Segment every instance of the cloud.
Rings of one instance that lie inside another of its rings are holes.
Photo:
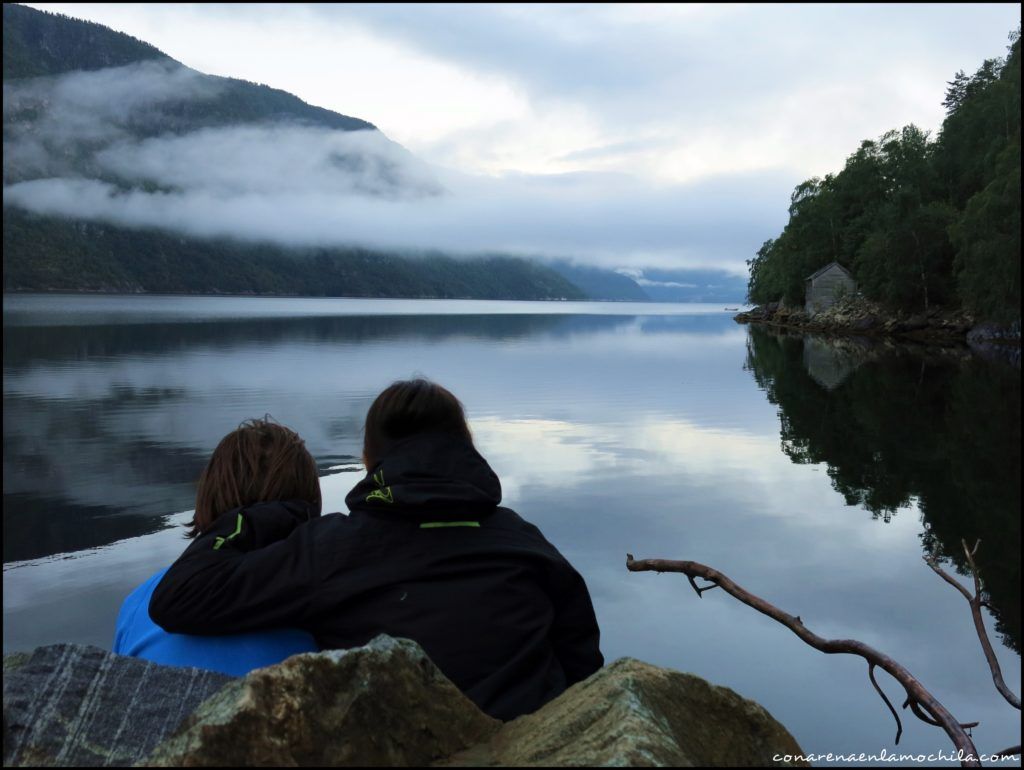
[[[157,107],[173,103],[200,102],[216,97],[222,90],[224,81],[206,76],[170,60],[151,60],[120,67],[69,73],[59,77],[43,77],[3,83],[4,144],[4,181],[70,172],[94,151],[116,141],[143,133],[159,131],[161,114]]]
[[[199,69],[269,83],[322,106],[366,118],[435,167],[414,167],[411,156],[396,159],[387,147],[347,148],[363,158],[351,175],[330,166],[330,153],[346,140],[253,127],[168,139],[154,134],[144,147],[127,142],[91,157],[94,186],[73,180],[63,156],[28,138],[9,147],[5,115],[5,183],[48,179],[5,188],[5,201],[59,213],[77,211],[121,224],[164,226],[199,234],[269,239],[296,244],[349,242],[391,248],[529,252],[611,267],[726,267],[738,273],[764,240],[781,231],[790,190],[802,179],[837,170],[859,141],[911,122],[935,130],[941,120],[943,83],[959,68],[970,70],[1003,48],[1006,32],[1019,22],[1019,6],[1011,4],[912,6],[589,5],[488,5],[407,7],[383,4],[201,5],[59,4],[46,7],[99,21],[144,39]],[[147,192],[124,193],[124,180],[149,179]],[[95,109],[104,115],[103,89],[88,88]],[[402,197],[409,180],[420,193]],[[645,280],[688,282],[646,274]],[[421,192],[429,205],[411,205]],[[387,185],[389,172],[404,184]],[[158,95],[159,83],[142,91]]]
[[[276,197],[285,201],[296,196],[343,196],[360,195],[396,199],[415,198],[442,193],[430,169],[377,131],[341,131],[315,127],[286,125],[247,125],[197,130],[185,135],[168,135],[137,141],[123,140],[95,154],[99,167],[131,183],[152,183],[171,187],[183,194],[199,193],[226,200],[238,196],[259,195]]]
[[[860,141],[912,122],[935,131],[941,121],[943,84],[958,69],[974,70],[984,58],[1002,53],[1008,31],[1019,24],[1019,4],[912,5],[812,5],[796,7],[745,4],[527,5],[489,4],[407,6],[392,4],[147,4],[84,4],[41,6],[96,20],[155,44],[173,56],[204,71],[245,77],[293,92],[311,103],[366,118],[426,161],[481,173],[619,171],[663,181],[684,182],[715,174],[784,169],[798,180],[836,170]]]
[[[673,288],[697,288],[699,284],[688,283],[673,281],[654,281],[642,278],[635,281],[641,286],[659,286]],[[710,286],[707,288],[716,288],[718,287]]]
[[[477,146],[484,147],[488,136],[506,146],[504,156],[521,163],[533,152],[532,167],[552,171],[601,167],[629,168],[659,178],[687,180],[712,173],[786,167],[805,178],[835,169],[860,140],[912,122],[934,131],[940,126],[944,83],[960,66],[973,71],[984,58],[1001,54],[1007,32],[1019,24],[1018,4],[946,4],[923,15],[919,6],[823,5],[794,8],[766,5],[468,5],[454,13],[449,5],[427,5],[410,14],[404,6],[384,4],[324,4],[307,11],[327,26],[350,26],[465,70],[499,79],[525,94],[530,108],[515,117],[521,140],[492,126],[469,132]],[[560,123],[564,150],[539,157],[529,129],[535,121]],[[640,137],[652,143],[645,152],[632,144]],[[476,155],[480,166],[493,169],[493,161]],[[433,144],[424,149],[438,154],[446,145]],[[465,149],[456,157],[469,161]]]
[[[429,166],[376,130],[344,131],[291,123],[246,124],[160,132],[164,107],[215,98],[221,81],[166,61],[34,80],[5,89],[5,203],[39,213],[110,222],[129,227],[158,227],[203,237],[226,237],[299,246],[354,245],[410,251],[439,250],[460,254],[501,253],[564,258],[604,266],[725,267],[737,272],[759,243],[781,226],[782,206],[793,180],[777,173],[712,178],[690,185],[656,185],[622,173],[480,176]],[[742,202],[733,197],[737,185],[745,190]]]
[[[450,177],[444,194],[430,197],[377,197],[344,187],[344,176],[329,168],[321,179],[315,173],[306,191],[294,174],[281,191],[258,186],[269,177],[254,175],[252,187],[242,186],[239,179],[222,183],[222,173],[216,173],[208,186],[191,177],[187,186],[168,190],[126,189],[95,179],[54,178],[25,181],[4,188],[4,201],[40,213],[111,222],[130,227],[162,227],[202,237],[221,236],[299,246],[352,244],[378,248],[417,251],[435,249],[464,254],[496,252],[545,257],[570,257],[581,263],[617,267],[622,265],[737,268],[775,223],[751,221],[738,223],[719,213],[703,211],[701,204],[712,192],[703,186],[656,192],[628,188],[628,180],[551,180],[531,178],[501,181]],[[184,175],[180,169],[173,175],[157,178],[161,183],[181,182]],[[772,197],[771,185],[763,185],[762,197]],[[250,129],[245,129],[245,141],[252,141]]]

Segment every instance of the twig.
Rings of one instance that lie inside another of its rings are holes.
[[[809,631],[798,617],[790,615],[761,598],[748,592],[719,571],[698,562],[657,559],[635,560],[631,554],[627,554],[627,569],[631,571],[677,572],[686,575],[696,589],[693,579],[699,577],[718,586],[738,600],[786,626],[807,644],[827,654],[846,653],[861,656],[869,663],[869,676],[876,665],[895,678],[903,687],[912,710],[917,716],[919,711],[931,718],[924,720],[942,727],[957,749],[962,752],[962,766],[980,767],[977,750],[965,729],[939,701],[905,668],[890,657],[859,641],[850,639],[827,640]],[[884,699],[895,716],[890,703]]]
[[[938,565],[937,558],[933,555],[924,557],[925,561],[932,570],[961,593],[970,605],[973,620],[983,652],[990,668],[994,684],[999,693],[1016,709],[1021,710],[1021,701],[1009,688],[1004,681],[999,664],[985,628],[981,608],[989,605],[982,599],[982,589],[979,571],[974,560],[975,555],[981,542],[979,538],[972,549],[968,549],[966,541],[960,540],[972,575],[975,591],[973,597],[966,588]]]
[[[918,703],[907,698],[902,705],[903,709],[909,708],[921,721],[934,726],[941,727],[942,725],[924,713]],[[978,722],[969,722],[967,723],[960,723],[961,727],[967,730],[977,727],[980,723]]]
[[[889,709],[895,719],[897,726],[897,731],[894,743],[898,745],[903,731],[902,724],[899,716],[886,695],[877,682],[874,676],[874,669],[877,665],[869,661],[868,675],[871,682],[877,692]],[[905,702],[904,707],[906,706],[907,702]]]
[[[698,598],[702,598],[703,592],[719,586],[714,583],[701,587],[698,586],[695,579],[691,576],[688,576],[688,579],[693,589],[697,594]]]

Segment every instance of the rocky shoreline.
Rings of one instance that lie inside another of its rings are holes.
[[[670,767],[805,766],[800,747],[790,733],[760,705],[694,676],[623,657],[574,686],[536,712],[505,723],[485,715],[448,680],[413,641],[380,636],[362,648],[301,654],[238,679],[191,668],[168,667],[82,645],[62,644],[4,656],[4,766],[422,766],[467,767],[524,766],[666,766]]]
[[[803,308],[787,306],[783,303],[770,303],[733,316],[738,323],[751,323],[828,335],[849,335],[865,337],[894,337],[921,343],[1016,346],[1020,346],[1020,322],[1001,324],[980,320],[959,309],[932,308],[928,311],[913,314],[890,310],[863,298],[842,299],[827,310],[809,315]]]

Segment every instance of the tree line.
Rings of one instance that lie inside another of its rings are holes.
[[[354,247],[290,248],[263,242],[249,243],[228,239],[196,238],[154,229],[131,229],[112,225],[33,214],[7,205],[3,210],[3,285],[5,291],[85,291],[130,293],[239,294],[316,296],[515,299],[588,299],[584,292],[552,269],[526,259],[497,255],[461,259],[433,252],[413,256]]]
[[[891,308],[914,311],[957,305],[982,318],[1012,320],[1020,318],[1020,183],[1020,28],[1011,33],[1007,58],[987,59],[972,77],[959,70],[949,84],[943,104],[947,113],[936,139],[913,124],[884,134],[877,140],[864,140],[839,173],[809,179],[796,187],[790,199],[789,222],[778,237],[765,242],[751,261],[748,300],[758,304],[783,300],[788,304],[803,304],[806,277],[834,260],[851,271],[863,295]]]

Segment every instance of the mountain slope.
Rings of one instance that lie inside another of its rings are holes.
[[[42,76],[54,76],[76,71],[93,71],[147,62],[167,68],[184,66],[151,45],[98,24],[13,4],[3,4],[3,82]],[[141,129],[143,134],[149,135],[157,131],[194,130],[199,127],[287,119],[340,130],[375,129],[372,123],[308,104],[290,93],[239,79],[195,74],[218,89],[218,98],[191,106],[188,99],[169,100],[154,118],[150,130]],[[8,98],[5,93],[5,123]]]
[[[632,278],[613,271],[562,261],[556,261],[549,264],[553,269],[588,295],[592,299],[602,300],[647,302],[652,299]]]
[[[661,302],[685,302],[742,304],[745,300],[747,279],[721,270],[693,268],[689,269],[666,269],[648,268],[643,271],[642,278],[638,278],[638,283],[653,300]]]
[[[241,80],[204,75],[181,65],[149,44],[99,25],[15,5],[4,5],[4,289],[379,296],[582,299],[588,295],[554,271],[535,262],[507,257],[457,259],[436,254],[417,257],[353,247],[309,248],[207,238],[154,227],[152,222],[93,216],[88,222],[43,213],[54,209],[38,203],[54,190],[77,199],[89,192],[95,205],[140,194],[147,205],[162,195],[187,197],[198,183],[200,192],[274,193],[280,185],[302,186],[294,162],[268,166],[268,154],[290,139],[295,159],[313,167],[314,181],[357,201],[359,196],[411,200],[441,195],[440,188],[419,176],[416,158],[364,121],[310,105],[290,93]],[[219,150],[247,146],[254,143],[247,156],[229,162]],[[311,159],[302,142],[321,153]],[[188,155],[199,146],[207,155]]]
[[[3,230],[4,290],[77,291],[132,293],[242,294],[317,296],[521,299],[586,299],[586,295],[558,274],[538,264],[510,257],[485,257],[462,260],[444,256],[402,257],[354,247],[287,249],[270,244],[250,244],[224,239],[185,239],[175,234],[152,230],[131,230],[102,224],[39,216],[13,208],[5,209]]]
[[[54,75],[75,70],[96,70],[124,65],[144,60],[169,58],[153,46],[95,23],[76,20],[61,15],[46,13],[20,5],[4,3],[3,8],[3,80],[10,79]]]

